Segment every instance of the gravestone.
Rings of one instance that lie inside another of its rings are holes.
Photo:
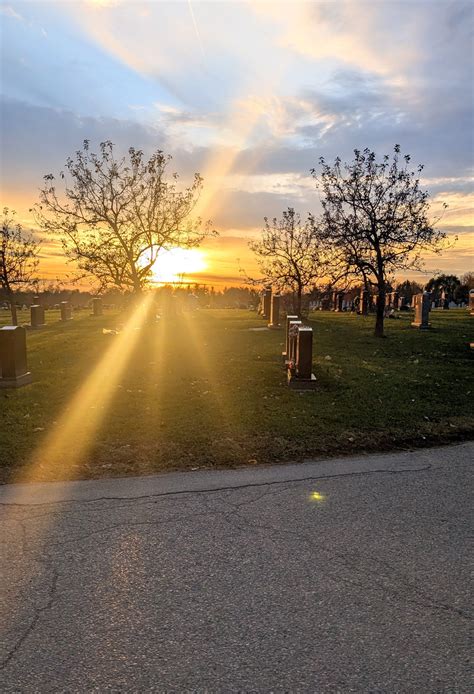
[[[0,388],[14,388],[23,386],[31,382],[32,378],[31,374],[27,368],[26,331],[25,328],[18,326],[4,326],[0,331]]]
[[[290,323],[293,322],[298,321],[298,315],[287,315],[285,323],[286,327],[285,334],[285,350],[282,354],[283,359],[286,361],[289,357],[288,358],[289,352],[289,331]]]
[[[449,299],[446,291],[442,290],[441,294],[440,303],[443,310],[449,310]]]
[[[32,305],[30,308],[30,327],[34,329],[38,329],[45,326],[45,311],[43,307],[39,305]]]
[[[193,312],[197,311],[199,306],[199,299],[197,295],[193,293],[191,293],[187,295],[186,302],[186,307],[188,311]]]
[[[272,329],[280,329],[280,303],[281,297],[277,294],[274,295],[273,294],[271,299],[270,322],[268,327]]]
[[[300,326],[302,326],[302,321],[298,319],[289,321],[288,328],[289,335],[288,336],[288,346],[286,364],[294,365],[296,360],[297,335],[297,331]]]
[[[301,325],[299,326],[292,325],[292,330],[296,332],[296,356],[294,362],[289,365],[288,372],[288,384],[291,388],[298,389],[314,389],[316,386],[316,379],[312,371],[312,353],[313,331],[311,327]]]
[[[263,298],[263,318],[270,321],[271,307],[272,295],[272,291],[271,287],[267,287],[264,291]]]
[[[33,302],[32,305],[41,305],[41,301],[39,296],[37,295],[36,294],[33,298]]]
[[[430,292],[424,292],[421,294],[414,295],[414,300],[415,316],[414,320],[410,325],[419,329],[429,329],[431,326],[429,322],[429,315],[431,300]]]
[[[333,298],[334,306],[334,311],[337,312],[342,312],[343,310],[343,303],[344,293],[340,291],[336,291],[338,292],[334,292]]]
[[[92,299],[92,309],[93,313],[92,315],[97,317],[102,315],[103,306],[102,303],[102,298],[98,297],[96,297]]]
[[[393,291],[395,292],[392,292],[392,305],[393,309],[398,310],[399,308],[399,294],[397,291]]]
[[[321,311],[325,311],[330,310],[330,298],[326,296],[321,299],[321,304],[320,309]]]
[[[470,315],[474,315],[474,288],[469,290],[469,307]]]
[[[361,315],[367,316],[369,311],[369,293],[366,289],[362,289],[360,293],[360,304],[359,311]]]
[[[64,302],[60,302],[61,320],[62,321],[67,321],[72,320],[72,309],[70,303],[67,301],[62,301]]]

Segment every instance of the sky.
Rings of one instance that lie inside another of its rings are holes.
[[[0,3],[2,68],[1,73],[1,204],[17,210],[19,221],[32,228],[30,208],[37,201],[43,175],[58,172],[87,138],[94,150],[102,140],[112,140],[120,152],[132,145],[150,154],[158,148],[172,155],[172,166],[185,184],[197,170],[205,178],[199,213],[219,231],[219,237],[204,242],[205,269],[188,278],[218,286],[242,283],[241,269],[255,276],[255,263],[247,242],[261,232],[264,217],[278,217],[290,205],[302,213],[319,213],[322,207],[309,169],[318,166],[319,157],[351,159],[354,148],[370,148],[380,155],[391,152],[397,142],[415,164],[424,163],[423,186],[430,194],[434,217],[445,203],[449,205],[439,224],[459,240],[440,257],[426,257],[426,277],[439,270],[460,275],[473,269],[474,229],[474,111],[473,49],[474,3],[461,0],[391,0],[310,2],[228,1],[52,0],[10,1]],[[64,263],[58,244],[45,240],[42,247],[41,275],[48,280],[61,279],[72,272]]]

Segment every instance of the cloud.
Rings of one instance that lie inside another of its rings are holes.
[[[76,114],[58,109],[36,106],[8,99],[1,99],[2,134],[1,147],[2,161],[1,180],[2,198],[7,200],[19,190],[34,196],[35,192],[42,184],[42,176],[50,172],[56,173],[63,169],[66,158],[82,147],[83,139],[90,139],[95,146],[101,141],[112,139],[119,151],[125,152],[131,145],[149,151],[159,148],[163,140],[163,133],[156,127],[145,127],[132,121],[123,121],[118,119],[81,117]]]
[[[282,5],[265,2],[252,3],[253,10],[279,27],[278,43],[282,48],[291,50],[311,60],[320,62],[326,60],[346,64],[381,75],[391,75],[395,77],[398,73],[416,60],[419,54],[415,39],[417,32],[416,24],[408,19],[401,3],[378,3],[347,0],[338,0],[338,2],[296,2],[286,5],[282,13]]]
[[[10,6],[8,5],[1,5],[0,8],[0,14],[2,14],[7,17],[15,20],[23,22],[24,20],[25,19]]]

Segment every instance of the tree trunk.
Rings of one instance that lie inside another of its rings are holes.
[[[374,333],[376,337],[384,337],[384,324],[385,302],[385,286],[381,287],[379,284],[379,289],[376,304],[376,314],[375,333]]]
[[[297,311],[296,311],[298,316],[301,317],[302,305],[302,289],[301,285],[298,286],[297,295]]]

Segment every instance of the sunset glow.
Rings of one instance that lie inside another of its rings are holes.
[[[186,282],[194,273],[198,273],[207,269],[207,265],[203,251],[196,249],[173,248],[169,250],[163,250],[158,254],[158,258],[152,270],[152,274],[151,281],[155,283],[173,283]]]
[[[469,30],[473,7],[461,2],[286,2],[135,2],[131,0],[86,0],[82,2],[24,2],[12,0],[1,7],[4,51],[2,121],[3,126],[1,203],[16,209],[23,224],[34,226],[29,209],[35,203],[43,175],[53,171],[57,177],[67,159],[87,137],[95,149],[102,140],[112,140],[121,154],[134,145],[148,155],[158,147],[173,157],[169,172],[177,171],[184,186],[197,171],[205,181],[194,215],[211,221],[220,239],[204,244],[205,260],[194,252],[177,258],[175,252],[153,272],[152,282],[175,282],[183,273],[189,281],[203,273],[212,285],[241,284],[241,267],[252,274],[254,262],[246,243],[260,233],[264,217],[278,216],[289,205],[303,214],[322,212],[319,197],[309,173],[321,156],[349,160],[354,148],[370,147],[380,155],[390,152],[395,142],[412,155],[413,163],[424,163],[423,183],[433,199],[434,218],[445,201],[450,206],[439,223],[460,239],[442,257],[426,256],[427,275],[438,269],[461,274],[470,269],[469,249],[474,245],[472,174],[472,48]],[[44,239],[41,272],[46,281],[63,280],[70,271],[53,242]]]

